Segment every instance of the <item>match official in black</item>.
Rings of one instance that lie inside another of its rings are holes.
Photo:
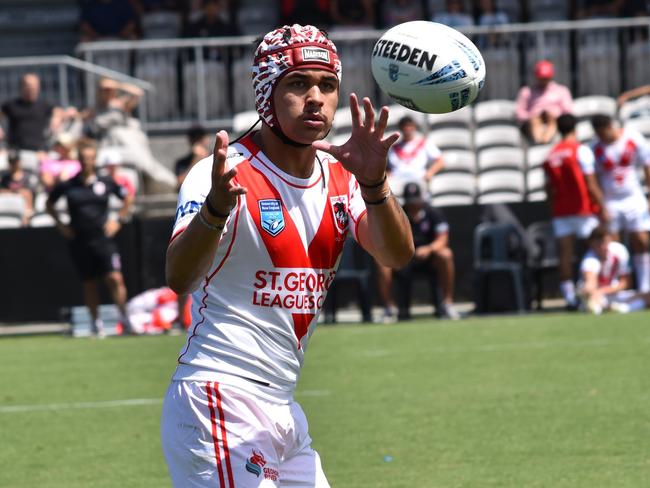
[[[122,274],[120,256],[113,238],[127,218],[133,199],[124,187],[120,186],[111,178],[99,176],[96,171],[97,146],[93,140],[84,140],[79,145],[78,151],[82,169],[76,176],[55,186],[49,196],[47,203],[47,211],[53,217],[60,232],[68,241],[71,257],[82,279],[84,300],[91,313],[93,334],[101,339],[105,336],[102,322],[98,315],[99,298],[98,289],[98,281],[101,277],[106,284],[114,302],[119,307],[125,334],[131,333],[132,329],[126,313],[127,293]],[[109,197],[112,193],[124,201],[117,220],[109,218]],[[62,222],[59,214],[54,205],[61,196],[66,197],[70,220],[69,225]]]

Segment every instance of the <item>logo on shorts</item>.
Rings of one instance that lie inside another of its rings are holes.
[[[340,195],[338,196],[330,197],[331,206],[333,213],[335,224],[339,233],[343,233],[347,229],[349,221],[348,208],[348,199],[347,195]]]
[[[258,477],[262,474],[262,470],[266,464],[266,461],[262,453],[252,448],[252,456],[247,460],[246,465],[246,470],[251,473],[256,475]]]
[[[266,199],[264,200],[259,200],[258,203],[260,211],[260,217],[262,229],[274,237],[280,233],[285,227],[285,222],[283,214],[281,201],[277,199]]]

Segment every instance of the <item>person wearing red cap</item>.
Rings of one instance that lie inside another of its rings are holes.
[[[549,61],[543,60],[536,63],[534,70],[536,81],[535,87],[524,86],[520,89],[516,102],[516,117],[529,141],[534,144],[545,144],[551,142],[557,133],[557,118],[564,113],[571,113],[573,109],[573,101],[571,93],[567,87],[553,81],[554,73],[554,65]]]
[[[252,70],[256,107],[262,123],[260,131],[249,132],[231,145],[225,130],[217,133],[213,155],[194,164],[183,183],[166,262],[167,284],[178,294],[193,293],[192,323],[164,402],[161,423],[162,446],[172,480],[175,487],[329,487],[317,453],[312,449],[305,416],[293,395],[304,359],[304,353],[333,280],[347,235],[354,237],[378,262],[398,269],[409,262],[415,251],[408,220],[386,182],[387,152],[400,135],[384,135],[389,113],[384,106],[377,115],[369,99],[349,95],[353,129],[349,141],[337,147],[323,140],[329,133],[339,97],[341,66],[335,45],[318,28],[294,24],[269,32],[256,49]]]

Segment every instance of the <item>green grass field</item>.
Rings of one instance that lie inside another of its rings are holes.
[[[467,320],[459,323],[419,320],[408,324],[322,327],[313,336],[297,398],[309,417],[311,433],[332,487],[554,487],[649,487],[650,479],[650,313],[623,316],[545,315]],[[158,428],[162,398],[183,339],[179,337],[143,337],[97,341],[56,337],[0,339],[2,385],[0,399],[0,487],[93,487],[170,487],[160,448]],[[104,402],[144,398],[144,404],[124,406]]]

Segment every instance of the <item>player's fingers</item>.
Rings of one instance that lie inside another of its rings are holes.
[[[221,183],[222,185],[227,186],[230,184],[231,180],[235,177],[237,173],[237,169],[236,168],[232,168],[226,172],[220,177]]]
[[[227,132],[223,130],[216,133],[214,149],[213,150],[213,173],[222,173],[225,167],[226,156],[229,142]]]
[[[375,119],[375,114],[374,109],[370,100],[368,97],[364,97],[363,102],[364,109],[365,113],[365,121],[364,119],[365,127],[370,131],[374,131]]]
[[[234,197],[246,194],[248,190],[247,189],[246,187],[239,186],[235,186],[231,188],[230,189],[229,191],[232,197],[233,195]]]
[[[380,111],[379,117],[376,126],[375,131],[378,137],[383,137],[384,132],[388,124],[389,110],[386,106],[383,106]]]
[[[349,98],[350,102],[350,109],[353,129],[361,126],[362,124],[361,113],[357,97],[355,93],[351,93]]]
[[[398,140],[400,136],[399,132],[394,132],[384,139],[383,138],[382,143],[387,150]]]

